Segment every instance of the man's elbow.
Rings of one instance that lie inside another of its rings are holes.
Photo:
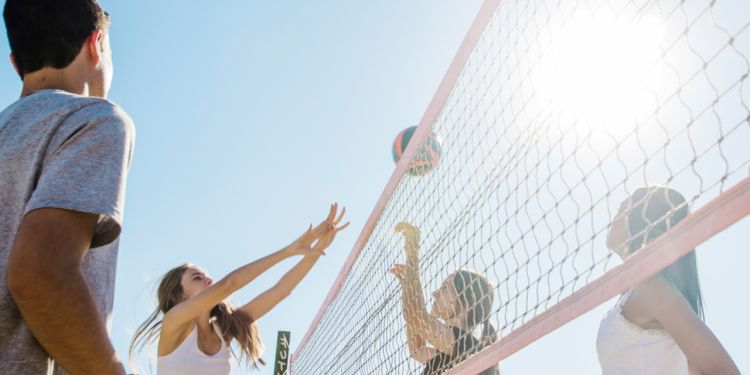
[[[16,303],[21,304],[29,299],[39,295],[40,292],[45,289],[42,287],[44,275],[37,275],[31,270],[21,268],[16,266],[17,267],[8,267],[7,274],[7,282],[10,293],[16,302]]]
[[[73,276],[80,275],[80,271],[72,270],[66,270],[58,266],[25,260],[18,259],[18,257],[11,257],[8,263],[6,279],[11,296],[13,297],[17,304],[22,305],[27,301],[42,298],[47,293],[54,292],[55,288],[60,287],[61,283]]]

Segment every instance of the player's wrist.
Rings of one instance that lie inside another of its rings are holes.
[[[291,244],[282,248],[282,249],[278,251],[282,258],[286,258],[291,257],[297,255],[297,248],[295,245]]]

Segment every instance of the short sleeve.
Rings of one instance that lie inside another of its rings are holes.
[[[107,101],[97,101],[74,112],[63,121],[50,142],[42,164],[35,188],[26,206],[25,213],[40,208],[58,208],[97,214],[99,217],[91,247],[105,246],[115,240],[121,232],[127,175],[131,161],[135,135],[132,120],[117,106]]]

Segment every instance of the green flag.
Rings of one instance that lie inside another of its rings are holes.
[[[289,374],[289,362],[290,352],[289,348],[290,332],[286,331],[278,331],[276,351],[275,361],[274,366],[274,375],[285,375]]]

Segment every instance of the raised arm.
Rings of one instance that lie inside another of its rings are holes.
[[[659,322],[670,334],[687,358],[691,374],[712,375],[739,375],[740,371],[718,339],[698,316],[694,312],[680,292],[660,276],[654,276],[636,288],[632,298],[638,299],[640,305],[644,306],[647,312]]]
[[[166,313],[162,322],[162,328],[161,335],[163,340],[172,334],[181,331],[181,328],[204,312],[210,310],[233,293],[281,261],[293,255],[288,246],[271,254],[237,269],[188,300],[178,304]]]
[[[178,304],[166,313],[162,322],[161,339],[181,331],[184,325],[201,314],[211,309],[237,290],[241,288],[286,258],[297,255],[305,255],[313,251],[309,246],[324,233],[329,224],[325,221],[314,228],[310,228],[291,244],[269,255],[237,269],[190,299]]]
[[[71,374],[125,374],[124,367],[118,359],[108,337],[104,321],[96,305],[94,298],[82,272],[82,262],[91,244],[98,215],[52,208],[44,208],[29,212],[23,219],[9,256],[7,272],[7,280],[10,291],[29,329],[44,348],[57,362]]]
[[[256,321],[266,314],[284,299],[290,295],[293,290],[307,274],[318,260],[320,256],[324,254],[324,250],[332,243],[337,233],[347,227],[349,223],[336,227],[342,220],[346,211],[345,207],[336,219],[337,205],[333,205],[328,217],[324,223],[325,227],[317,242],[313,245],[311,240],[302,244],[306,247],[312,247],[313,251],[306,255],[302,260],[283,276],[279,282],[239,309],[241,311],[249,315],[252,319]]]
[[[424,339],[417,332],[416,334],[417,328],[412,319],[408,318],[413,314],[412,310],[414,304],[406,297],[408,297],[406,293],[402,293],[402,310],[406,325],[407,347],[412,358],[423,364],[424,364],[437,354],[437,350],[433,347],[429,347]],[[404,269],[405,265],[396,264],[389,270],[400,280],[402,280],[405,270]],[[402,284],[402,288],[408,287]]]
[[[192,298],[177,305],[166,313],[162,322],[162,339],[169,335],[181,331],[182,327],[201,314],[211,309],[237,290],[241,288],[286,258],[297,255],[308,255],[313,252],[322,253],[322,250],[311,248],[311,244],[322,237],[328,230],[331,223],[327,219],[314,228],[310,228],[291,244],[278,251],[235,270],[217,282],[202,291]],[[336,205],[332,205],[331,210],[335,213]]]
[[[423,290],[419,274],[419,229],[409,223],[400,223],[395,230],[403,233],[405,240],[405,249],[407,260],[406,265],[395,265],[392,271],[401,282],[403,292],[404,312],[404,318],[407,324],[407,335],[420,337],[413,342],[416,352],[411,354],[418,360],[433,357],[434,353],[420,349],[424,346],[420,339],[428,341],[435,349],[447,354],[452,354],[455,341],[452,329],[427,311]]]

